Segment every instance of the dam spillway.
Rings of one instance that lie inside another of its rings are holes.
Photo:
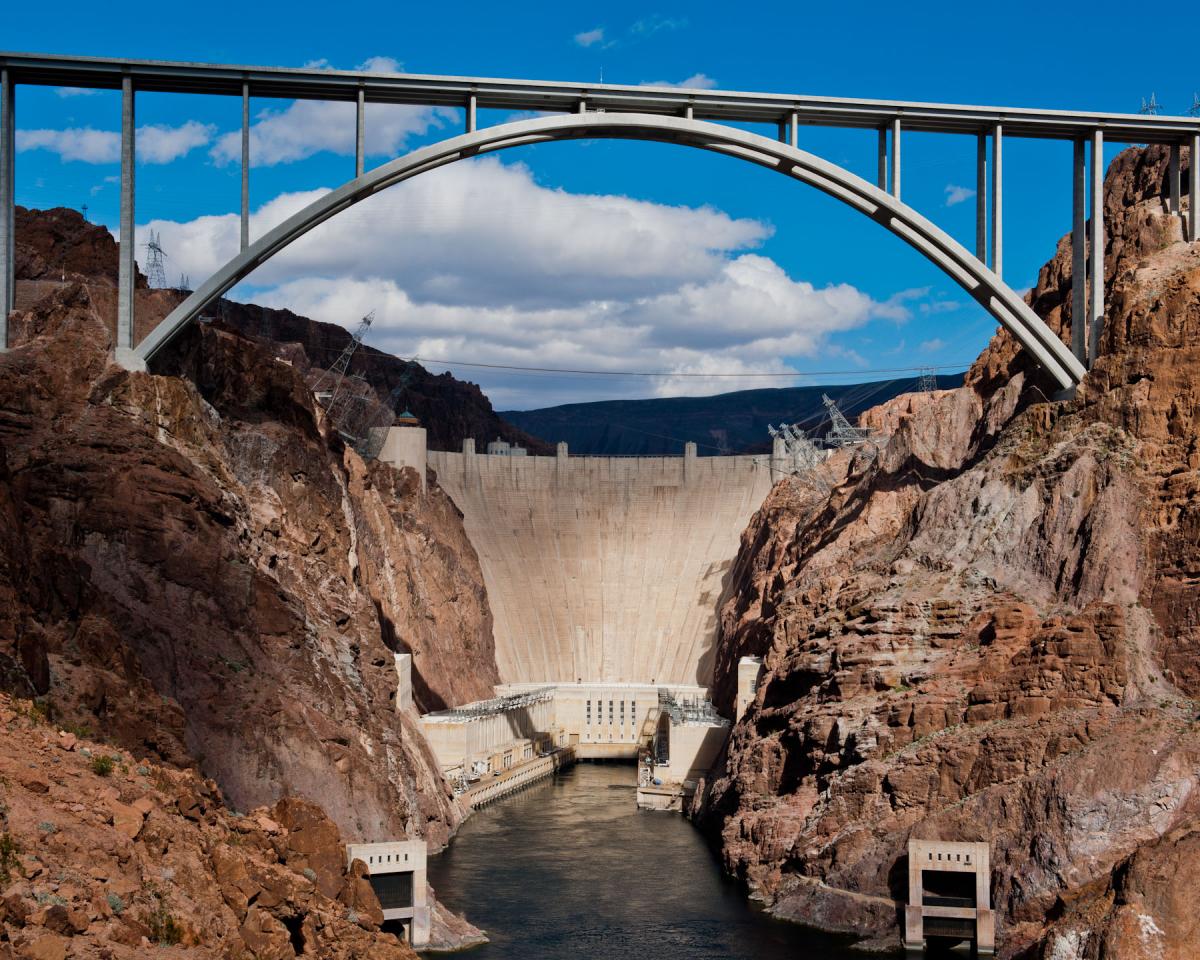
[[[497,663],[502,683],[594,682],[710,685],[720,606],[743,531],[773,482],[769,458],[749,456],[697,457],[691,444],[683,457],[616,458],[568,456],[563,444],[555,457],[491,455],[471,452],[471,443],[464,452],[427,452],[440,484],[462,511],[466,531],[479,556],[493,616]]]

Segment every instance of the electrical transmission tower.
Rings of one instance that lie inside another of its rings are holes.
[[[852,426],[833,400],[823,393],[822,400],[825,406],[832,425],[831,429],[826,439],[829,444],[836,447],[859,446],[873,439],[869,429]]]
[[[797,424],[783,424],[777,429],[768,423],[768,432],[774,440],[782,441],[786,460],[784,470],[818,492],[827,495],[831,490],[831,485],[824,472],[824,458],[821,452]]]
[[[1200,117],[1200,94],[1194,93],[1193,96],[1193,102],[1191,106],[1188,110],[1188,115],[1194,117]]]
[[[147,252],[146,274],[148,283],[151,288],[166,288],[167,284],[164,262],[166,255],[161,245],[161,234],[156,235],[153,231],[150,231],[149,240],[145,245]]]
[[[321,374],[313,384],[314,395],[325,410],[334,428],[348,445],[366,459],[373,459],[381,448],[394,418],[394,412],[390,405],[384,405],[369,382],[360,374],[347,374],[351,359],[368,332],[374,317],[374,310],[363,317],[357,329],[332,366]]]
[[[938,389],[936,377],[935,368],[931,367],[923,367],[920,371],[918,382],[918,391],[924,393],[930,393],[934,392]]]
[[[345,381],[351,358],[369,330],[374,317],[374,310],[363,317],[357,329],[332,366],[321,375],[313,385],[313,391],[327,411],[332,411],[336,406]]]
[[[1161,105],[1157,102],[1155,93],[1153,91],[1148,101],[1143,97],[1139,111],[1139,114],[1146,115],[1159,115],[1162,110]]]

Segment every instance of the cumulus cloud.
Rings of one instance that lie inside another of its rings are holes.
[[[258,114],[250,128],[251,166],[270,166],[298,161],[324,151],[345,155],[354,155],[356,132],[356,108],[351,102],[297,101],[282,109],[265,109]],[[456,111],[436,107],[367,103],[365,110],[365,151],[373,155],[402,153],[408,139],[458,119]],[[241,162],[241,130],[235,130],[219,136],[210,153],[218,163]]]
[[[710,207],[677,207],[612,195],[576,194],[540,186],[527,167],[490,158],[443,167],[383,192],[332,219],[262,266],[255,275],[257,284],[268,285],[306,276],[390,276],[416,299],[461,304],[508,303],[537,306],[657,294],[712,275],[729,253],[753,249],[771,235],[771,227],[757,220],[731,217]],[[253,212],[251,234],[257,237],[322,195],[322,190],[283,194]],[[236,251],[236,217],[194,220],[224,238],[212,242],[230,253],[181,265],[192,276],[205,276]],[[155,223],[169,244],[174,231],[187,225]]]
[[[675,82],[664,80],[659,80],[645,83],[642,85],[693,89],[712,89],[718,85],[716,80],[703,73],[696,73],[681,81]]]
[[[68,128],[64,129],[42,129],[18,130],[14,133],[17,152],[41,149],[58,154],[63,161],[79,161],[87,163],[111,163],[119,161],[120,149],[119,133],[88,128]]]
[[[83,128],[18,130],[15,135],[17,150],[22,151],[42,149],[59,155],[62,160],[99,164],[120,162],[120,136],[118,132]],[[137,128],[136,135],[137,158],[139,162],[153,164],[166,164],[184,156],[192,150],[210,143],[216,128],[193,120],[179,126],[147,125]]]
[[[574,35],[574,42],[580,46],[586,48],[603,42],[605,34],[604,28],[598,27],[593,29],[580,32]]]
[[[919,346],[919,350],[924,353],[934,353],[940,351],[946,346],[946,342],[940,338],[934,338],[922,342]]]
[[[541,186],[523,164],[505,164],[493,157],[442,168],[382,193],[332,219],[257,270],[245,295],[326,321],[350,324],[372,307],[378,310],[371,342],[401,356],[519,365],[664,372],[647,386],[656,394],[702,393],[764,384],[757,378],[686,377],[681,374],[787,372],[787,358],[817,355],[835,333],[854,329],[877,317],[906,318],[906,293],[881,303],[848,284],[819,287],[795,278],[754,248],[770,235],[769,225],[706,207],[676,207],[611,195],[574,194]],[[174,269],[202,278],[238,251],[238,218],[232,214],[178,223],[157,220],[144,226],[160,232]],[[252,237],[260,235],[322,194],[313,191],[281,195],[253,212]],[[515,390],[496,374],[478,377],[497,403],[547,402],[546,386],[525,381]],[[558,385],[578,397],[582,387]]]
[[[357,65],[355,69],[371,73],[393,74],[402,72],[403,68],[401,63],[392,57],[384,56],[375,56],[369,58]]]
[[[959,185],[951,184],[947,184],[944,189],[945,195],[945,204],[948,208],[962,203],[976,195],[976,190]]]
[[[143,163],[164,164],[184,156],[192,150],[210,143],[216,131],[216,127],[189,120],[186,124],[175,127],[156,125],[138,127],[136,147],[138,157]]]

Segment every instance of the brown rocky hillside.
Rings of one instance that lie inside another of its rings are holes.
[[[69,282],[85,283],[97,314],[115,336],[118,244],[104,227],[89,223],[79,212],[69,208],[37,210],[16,207],[16,253],[17,307],[23,309]],[[498,437],[541,454],[554,452],[547,443],[524,432],[499,417],[478,385],[457,379],[448,372],[437,374],[371,347],[368,342],[357,351],[349,372],[364,376],[384,401],[404,379],[404,391],[398,402],[416,415],[427,429],[431,449],[460,450],[463,438],[475,438],[478,449]],[[342,326],[315,321],[291,312],[221,299],[208,314],[224,325],[305,369],[311,366],[325,368],[334,362],[351,336]],[[139,270],[136,279],[135,327],[138,339],[145,337],[181,299],[179,291],[150,289]],[[348,325],[356,325],[358,317],[346,317]]]
[[[31,702],[0,698],[0,956],[53,960],[113,960],[143,956],[283,959],[303,954],[333,959],[410,960],[417,955],[381,928],[383,917],[376,897],[360,873],[345,871],[343,842],[336,827],[315,804],[292,797],[242,816],[225,808],[216,785],[192,772],[133,758],[125,751],[54,728]]]
[[[958,390],[903,397],[870,415],[892,435],[876,459],[860,456],[828,499],[787,483],[778,485],[744,537],[719,645],[718,688],[728,706],[739,656],[763,655],[766,671],[754,703],[734,731],[724,774],[709,785],[694,814],[720,841],[726,866],[778,915],[859,936],[877,948],[899,946],[898,902],[907,899],[905,857],[908,838],[983,840],[992,844],[1000,955],[1067,960],[1175,960],[1200,955],[1200,929],[1190,896],[1200,872],[1200,488],[1200,243],[1184,242],[1180,220],[1165,213],[1165,150],[1123,152],[1111,165],[1106,180],[1108,306],[1100,359],[1073,399],[1059,402],[1006,333],[998,333]],[[1065,238],[1031,295],[1034,308],[1068,339],[1072,252]]]
[[[414,472],[363,461],[330,430],[297,368],[250,339],[213,325],[194,328],[172,357],[181,375],[133,374],[112,364],[111,337],[92,300],[93,284],[68,281],[11,318],[14,345],[0,359],[0,681],[12,694],[32,699],[56,727],[87,733],[129,755],[128,763],[157,763],[209,777],[234,809],[249,810],[292,797],[319,805],[347,841],[424,836],[436,850],[462,817],[420,735],[416,710],[397,712],[394,652],[411,652],[416,705],[426,710],[487,696],[496,677],[490,618],[476,554],[465,537],[459,512],[433,482],[424,496]],[[86,856],[71,868],[87,874]]]

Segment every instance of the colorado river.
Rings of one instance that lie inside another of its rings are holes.
[[[662,960],[706,958],[772,960],[801,956],[816,960],[843,960],[856,955],[826,939],[768,917],[750,906],[737,886],[722,877],[717,861],[696,829],[678,814],[639,812],[635,806],[632,766],[583,764],[473,814],[445,853],[429,861],[429,879],[440,899],[489,934],[490,943],[469,955],[480,960],[593,958],[600,960],[644,956]]]

